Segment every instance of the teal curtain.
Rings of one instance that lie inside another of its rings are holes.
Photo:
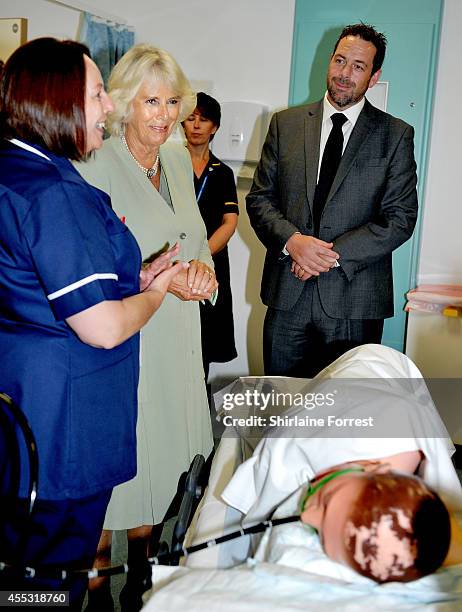
[[[100,70],[106,85],[110,72],[119,59],[134,45],[134,32],[132,28],[99,18],[84,11],[82,27],[80,34],[80,41],[88,46],[92,58],[98,66]]]

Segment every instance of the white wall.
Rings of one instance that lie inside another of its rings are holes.
[[[173,54],[191,79],[211,81],[214,95],[221,101],[236,99],[261,101],[274,109],[287,105],[291,55],[293,19],[295,0],[214,0],[171,0],[164,2],[153,0],[85,0],[87,4],[124,18],[135,27],[137,41],[147,41],[165,48]],[[459,61],[462,50],[460,35],[462,24],[462,3],[458,0],[445,0],[428,171],[426,181],[419,273],[419,282],[462,282],[462,252],[459,235],[462,224],[462,203],[460,199],[459,177],[462,160],[459,147],[462,140],[462,124],[457,119],[462,94]],[[258,295],[264,251],[249,226],[244,207],[244,197],[249,187],[248,183],[239,185],[239,198],[242,206],[237,235],[230,244],[236,327],[239,357],[231,363],[216,366],[212,372],[233,374],[261,372],[261,330],[263,311]],[[410,317],[407,341],[407,352],[418,364],[427,376],[462,375],[462,321],[416,315]],[[0,17],[25,17],[29,19],[29,38],[44,35],[75,37],[78,25],[79,12],[44,0],[1,0]]]

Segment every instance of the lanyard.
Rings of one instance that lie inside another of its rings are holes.
[[[212,171],[212,168],[208,168],[208,172],[205,177],[202,183],[198,194],[196,198],[198,204],[201,197],[206,184],[209,176],[209,172]]]
[[[206,184],[209,176],[209,173],[213,171],[213,167],[217,167],[220,166],[220,163],[211,163],[208,168],[208,171],[202,183],[198,194],[196,198],[198,204],[201,197]]]

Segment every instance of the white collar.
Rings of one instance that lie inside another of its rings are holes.
[[[323,121],[325,121],[332,116],[331,115],[335,113],[342,112],[350,122],[354,126],[365,104],[365,96],[359,102],[354,105],[343,111],[340,111],[333,106],[329,101],[327,97],[327,91],[323,101]]]
[[[11,139],[9,139],[9,141],[17,146],[42,157],[49,161],[51,161],[51,159],[45,155],[45,154],[31,146],[15,138]]]

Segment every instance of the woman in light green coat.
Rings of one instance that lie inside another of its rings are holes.
[[[132,48],[116,65],[109,80],[109,89],[116,109],[107,122],[111,135],[94,158],[76,166],[86,180],[110,195],[114,209],[136,237],[144,260],[178,242],[180,246],[180,259],[190,262],[190,266],[175,278],[158,314],[143,330],[141,341],[141,372],[139,389],[138,446],[138,473],[133,480],[115,488],[106,516],[104,537],[99,548],[108,550],[111,530],[129,529],[129,563],[146,551],[146,540],[153,526],[160,522],[176,490],[178,479],[196,453],[208,456],[213,444],[201,353],[199,299],[211,299],[217,287],[204,225],[196,203],[190,155],[183,145],[165,142],[178,122],[190,114],[196,103],[195,97],[184,74],[171,56],[163,50],[142,44]],[[100,441],[104,445],[104,430]]]

